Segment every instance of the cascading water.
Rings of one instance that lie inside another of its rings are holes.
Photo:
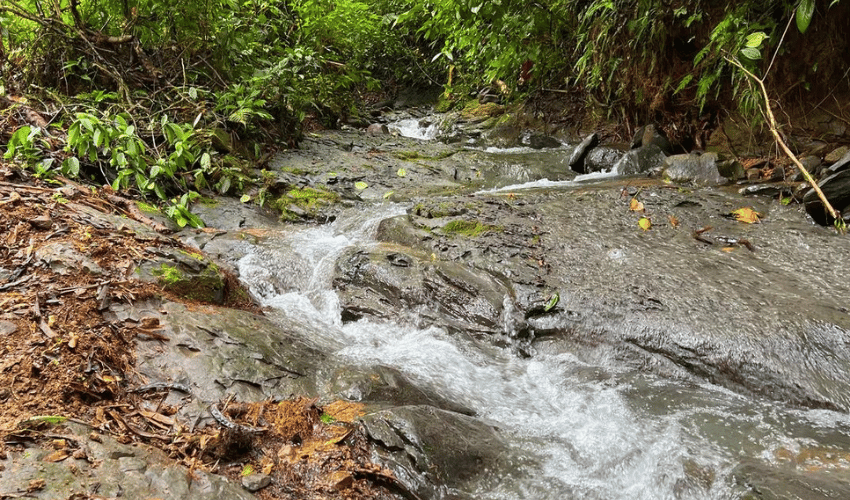
[[[353,364],[393,366],[419,385],[476,410],[479,417],[498,426],[516,449],[535,457],[535,465],[527,465],[470,493],[479,498],[592,499],[727,499],[742,498],[731,471],[742,462],[776,463],[779,451],[822,446],[837,439],[849,442],[848,433],[834,430],[850,428],[846,415],[827,411],[792,411],[769,402],[746,398],[713,386],[689,384],[620,368],[613,362],[590,365],[568,353],[542,352],[529,358],[519,358],[508,349],[482,349],[462,336],[452,335],[437,327],[424,328],[365,319],[342,325],[339,304],[330,282],[335,260],[347,247],[378,245],[371,236],[380,220],[406,212],[405,207],[386,203],[368,210],[352,210],[326,226],[290,230],[255,247],[237,263],[241,277],[264,304],[287,316],[319,325],[338,356]]]

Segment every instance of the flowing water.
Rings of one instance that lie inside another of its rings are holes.
[[[689,384],[620,368],[612,361],[582,362],[569,353],[543,349],[531,358],[520,358],[510,350],[481,345],[461,335],[451,335],[441,329],[366,320],[341,324],[339,304],[330,282],[335,260],[347,247],[379,245],[372,236],[379,221],[405,212],[405,206],[384,203],[369,210],[345,213],[329,226],[289,229],[253,248],[239,263],[239,273],[263,302],[281,314],[317,325],[327,338],[321,340],[349,363],[392,366],[417,383],[476,410],[478,416],[501,429],[515,448],[534,457],[497,481],[489,481],[471,493],[480,498],[593,499],[731,499],[743,496],[733,472],[738,465],[752,463],[781,467],[784,459],[812,450],[850,446],[850,422],[845,414],[822,410],[790,410],[772,402],[741,396],[714,386]],[[847,455],[833,461],[816,461],[821,470],[847,467]]]

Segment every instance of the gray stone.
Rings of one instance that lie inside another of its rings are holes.
[[[532,133],[522,138],[522,144],[533,149],[558,148],[562,146],[562,143],[554,137],[543,134]]]
[[[728,179],[721,175],[718,168],[718,155],[715,153],[706,153],[701,155],[693,154],[688,154],[674,155],[666,158],[664,162],[665,169],[663,174],[673,182],[690,182],[697,185],[706,186],[720,185],[728,182]]]
[[[386,124],[380,123],[374,123],[369,125],[366,129],[366,134],[374,136],[385,135],[389,135],[389,130]]]
[[[271,483],[271,477],[265,474],[254,473],[243,476],[241,481],[243,488],[250,492],[256,492],[270,485]]]
[[[817,183],[826,198],[834,208],[840,212],[846,212],[850,205],[850,169],[845,169],[826,177]],[[813,187],[807,191],[803,198],[805,204],[806,210],[818,224],[825,225],[831,223],[831,219],[826,212],[825,208]]]
[[[592,148],[585,156],[584,161],[584,173],[600,172],[605,171],[610,171],[623,154],[623,150],[614,147],[602,146]]]
[[[850,150],[846,154],[833,164],[827,169],[828,174],[827,175],[839,172],[850,168]]]
[[[88,434],[91,428],[68,422],[61,427],[56,427],[55,432],[84,445],[87,459],[68,458],[60,462],[51,462],[43,460],[53,451],[31,442],[21,449],[8,449],[0,458],[0,496],[13,492],[26,492],[32,480],[44,480],[44,487],[26,494],[27,498],[45,499],[88,497],[95,491],[100,498],[126,498],[130,499],[163,498],[179,500],[215,500],[224,498],[234,500],[255,500],[254,496],[224,478],[196,469],[192,471],[171,459],[162,451],[145,446],[122,445],[106,435],[101,435],[97,441],[90,440]]]
[[[634,149],[624,154],[613,167],[613,171],[620,175],[632,175],[641,174],[657,170],[663,168],[666,156],[660,147],[654,144],[649,145]]]
[[[594,132],[586,137],[572,152],[569,158],[568,164],[571,169],[579,173],[586,173],[590,172],[585,165],[585,158],[590,150],[594,148],[599,144],[599,136]]]
[[[17,324],[4,320],[0,320],[0,335],[5,336],[11,335],[17,331]]]
[[[425,406],[405,406],[382,411],[364,417],[362,421],[370,440],[377,445],[376,451],[381,461],[392,469],[420,498],[444,498],[438,491],[447,489],[454,492],[451,498],[465,499],[477,498],[467,493],[471,484],[486,484],[492,481],[504,481],[525,462],[531,462],[508,447],[496,428],[474,418]]]
[[[631,148],[634,149],[645,146],[654,145],[660,148],[664,153],[668,155],[672,153],[672,146],[664,131],[652,124],[648,124],[638,129],[631,143]]]

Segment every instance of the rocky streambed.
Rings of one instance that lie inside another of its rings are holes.
[[[114,304],[108,312],[118,321],[157,320],[163,339],[138,340],[137,372],[150,382],[177,383],[192,389],[191,401],[172,390],[162,402],[180,408],[175,418],[216,426],[205,405],[221,400],[258,401],[304,395],[321,402],[343,399],[365,405],[357,427],[374,460],[393,473],[389,494],[407,498],[501,499],[718,499],[842,498],[850,495],[850,352],[848,345],[850,286],[840,260],[850,249],[847,237],[813,223],[802,205],[782,202],[798,185],[784,180],[752,187],[725,180],[731,169],[709,169],[723,162],[682,159],[697,175],[671,177],[675,164],[650,138],[629,153],[627,147],[582,145],[515,131],[496,141],[494,124],[475,118],[440,132],[437,119],[421,118],[364,131],[348,130],[311,134],[300,149],[279,155],[263,173],[266,184],[252,194],[283,210],[284,219],[229,198],[195,208],[211,228],[183,231],[179,236],[224,268],[231,268],[264,308],[264,314],[173,303]],[[184,498],[239,498],[248,494],[212,475],[202,475],[197,490],[155,468],[156,456],[115,443],[106,452],[90,452],[136,479],[148,478],[146,494]],[[37,477],[39,461],[13,457],[4,476],[23,482]],[[656,166],[578,175],[578,157],[586,172],[626,164]],[[328,492],[344,496],[342,481]],[[430,133],[445,133],[443,142],[430,139]]]
[[[372,408],[362,422],[379,458],[421,498],[838,498],[850,493],[848,302],[850,288],[839,259],[850,250],[847,238],[813,223],[800,205],[782,203],[782,189],[767,196],[748,196],[741,185],[709,186],[699,178],[676,184],[640,175],[627,177],[598,174],[579,176],[569,168],[574,146],[492,148],[473,141],[437,142],[389,134],[340,131],[313,135],[301,150],[281,155],[270,170],[294,217],[317,222],[293,226],[262,223],[241,205],[223,203],[201,214],[225,233],[186,234],[187,240],[233,266],[291,340],[274,347],[278,357],[286,345],[306,345],[322,359],[310,362],[299,353],[300,390],[365,402]],[[751,207],[760,220],[753,225],[737,220],[734,211]],[[297,202],[298,191],[326,192],[309,203]],[[798,186],[782,181],[789,193]]]

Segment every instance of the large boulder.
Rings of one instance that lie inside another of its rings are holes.
[[[720,173],[718,166],[718,155],[715,153],[707,153],[702,155],[692,154],[686,154],[674,155],[666,158],[664,162],[664,177],[669,179],[674,182],[689,182],[698,185],[708,186],[724,184],[729,181]]]
[[[620,175],[635,175],[655,171],[663,167],[666,155],[662,149],[656,144],[649,144],[632,150],[624,154],[613,167],[613,171]]]
[[[615,147],[607,146],[600,146],[593,148],[585,154],[584,161],[584,171],[581,173],[588,173],[610,171],[623,154],[623,150]]]

